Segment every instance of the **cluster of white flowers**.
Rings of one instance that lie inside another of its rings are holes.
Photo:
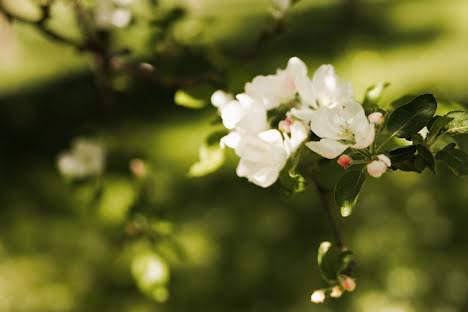
[[[278,70],[275,75],[258,76],[245,85],[245,92],[234,96],[219,90],[212,95],[212,102],[218,109],[225,127],[230,130],[229,134],[221,139],[221,147],[231,147],[240,158],[237,174],[262,187],[268,187],[275,182],[288,159],[309,136],[311,130],[321,140],[304,143],[308,148],[325,158],[334,159],[349,148],[362,149],[369,147],[374,142],[375,126],[381,124],[382,116],[373,115],[367,118],[361,104],[354,100],[354,90],[349,82],[341,83],[332,65],[322,65],[314,74],[312,80],[308,77],[306,64],[297,57],[293,57],[289,61],[285,70]],[[284,118],[277,124],[270,124],[266,112],[284,107],[287,111]]]
[[[76,178],[82,178],[101,174],[104,168],[105,162],[105,154],[103,146],[98,142],[92,139],[84,138],[77,138],[72,142],[72,146],[70,150],[62,153],[58,156],[57,165],[60,172],[65,176]]]
[[[126,27],[130,23],[132,15],[129,6],[132,4],[133,0],[100,0],[96,6],[95,15],[95,21],[97,26],[102,29],[107,29],[114,26],[121,28]]]

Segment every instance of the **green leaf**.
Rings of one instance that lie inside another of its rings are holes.
[[[199,154],[199,161],[193,164],[189,169],[188,176],[193,177],[199,177],[204,176],[215,171],[223,165],[225,158],[224,152],[219,145],[212,145],[210,146],[205,143],[200,147]]]
[[[319,266],[321,266],[324,258],[326,254],[332,245],[330,242],[326,241],[325,241],[320,244],[318,251],[317,261]]]
[[[389,82],[380,82],[367,88],[365,93],[364,98],[362,105],[366,113],[366,115],[370,114],[370,113],[378,111],[378,105],[377,105],[381,98],[384,91],[390,84]]]
[[[427,137],[426,140],[427,141],[429,146],[431,146],[437,137],[442,131],[443,133],[443,128],[453,120],[453,118],[445,116],[435,116],[432,120],[429,128],[429,132]]]
[[[389,152],[389,154],[392,164],[400,163],[409,159],[416,153],[417,148],[413,145],[409,145],[404,147],[398,148]]]
[[[349,216],[352,212],[352,210],[355,205],[361,188],[366,179],[366,175],[365,171],[358,169],[360,170],[347,170],[339,179],[336,185],[334,194],[335,200],[339,207],[340,207],[342,216],[345,217]]]
[[[405,95],[393,101],[389,106],[394,110],[395,110],[401,106],[407,104],[413,100],[415,97],[416,99],[416,95]]]
[[[408,138],[414,135],[430,122],[437,108],[437,103],[432,94],[427,94],[416,97],[409,103],[398,108],[391,114],[388,120],[387,127],[391,134],[391,136],[395,136],[403,138]]]
[[[454,174],[458,176],[464,176],[468,175],[468,155],[460,150],[455,148],[455,144],[449,144],[443,149],[436,153],[436,159],[445,161]]]
[[[429,149],[422,145],[417,145],[416,147],[418,152],[416,160],[416,166],[418,169],[422,168],[421,171],[427,166],[435,175],[435,160],[433,155]],[[425,163],[420,164],[420,163],[419,159]]]
[[[421,168],[421,164],[424,165],[420,160],[417,161],[418,158],[415,154],[408,159],[397,163],[392,163],[392,167],[394,167],[400,170],[404,171],[415,172],[419,172],[419,173],[425,168],[419,169]]]
[[[332,245],[329,241],[325,241],[320,244],[320,246],[318,250],[317,261],[321,275],[328,283],[332,284],[336,283],[338,275],[342,273],[349,268],[353,261],[353,253],[348,250],[340,250]]]
[[[194,109],[198,109],[202,108],[206,106],[206,101],[199,99],[195,98],[186,92],[182,90],[178,90],[175,94],[174,98],[174,102],[178,105]]]
[[[452,135],[464,134],[468,133],[468,112],[464,111],[454,111],[446,114],[445,116],[453,119],[447,125],[445,129],[445,133]]]
[[[205,141],[208,146],[219,145],[221,138],[227,135],[229,132],[229,131],[224,129],[222,130],[218,130],[212,133],[207,137]]]

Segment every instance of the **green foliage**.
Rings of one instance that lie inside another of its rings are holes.
[[[342,216],[349,216],[352,212],[352,210],[356,203],[360,190],[366,179],[367,175],[364,170],[356,169],[351,170],[347,170],[339,179],[335,187],[334,195],[336,203],[340,207]]]
[[[332,285],[338,281],[338,276],[346,271],[350,266],[353,260],[353,255],[351,251],[347,250],[341,250],[337,248],[327,241],[323,241],[320,245],[318,250],[317,259],[318,266],[322,276],[328,283]]]
[[[398,98],[389,104],[391,110],[392,109],[394,110],[400,107],[401,106],[406,104],[410,102],[415,98],[416,98],[416,95],[405,95]]]
[[[452,118],[452,120],[446,125],[445,129],[445,133],[452,135],[455,135],[464,134],[468,133],[468,112],[464,111],[452,111],[454,112],[450,112],[445,115],[448,118]]]
[[[288,197],[292,196],[295,193],[302,192],[307,188],[308,183],[305,177],[297,171],[298,167],[298,163],[302,154],[302,149],[299,149],[294,156],[289,159],[284,169],[280,172],[279,181],[281,185],[282,189],[282,194]]]
[[[378,111],[379,107],[378,108],[378,103],[380,100],[385,90],[390,84],[389,82],[380,82],[367,88],[364,97],[364,101],[363,99],[362,105],[367,115],[374,112]]]
[[[437,108],[437,103],[432,94],[425,94],[417,97],[407,104],[399,107],[392,113],[388,120],[387,127],[391,134],[391,136],[396,136],[402,138],[408,138],[414,135],[430,122]]]
[[[189,177],[199,177],[204,176],[211,173],[215,171],[222,166],[225,160],[225,156],[224,151],[218,144],[214,145],[210,145],[206,144],[201,145],[199,151],[199,161],[193,164],[190,168],[188,174]]]
[[[185,91],[181,90],[178,90],[175,94],[174,98],[174,102],[178,105],[193,109],[199,109],[205,107],[207,103],[203,100],[195,98]]]
[[[445,116],[435,116],[432,120],[429,127],[429,132],[427,137],[426,140],[427,141],[429,146],[431,146],[433,142],[434,142],[438,135],[444,132],[444,127],[448,124],[453,120],[453,118]]]
[[[418,144],[416,147],[418,152],[415,164],[416,164],[417,169],[419,169],[419,171],[423,171],[427,166],[435,175],[435,160],[433,155],[429,149],[423,145]]]
[[[405,161],[409,159],[415,154],[417,149],[415,145],[410,145],[408,146],[407,146],[395,149],[389,152],[389,156],[393,165],[397,163],[400,163]]]
[[[454,174],[458,176],[464,176],[468,175],[468,155],[464,152],[456,148],[455,149],[455,144],[449,144],[443,149],[436,153],[436,159],[445,161]]]

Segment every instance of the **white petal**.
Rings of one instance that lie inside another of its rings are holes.
[[[285,135],[285,144],[287,148],[288,152],[288,154],[294,153],[298,147],[302,144],[302,142],[306,140],[309,134],[309,132],[307,128],[303,123],[299,121],[295,121],[291,126],[291,135],[290,139],[289,137]]]
[[[231,101],[224,106],[221,112],[221,117],[223,121],[224,126],[228,129],[232,129],[236,127],[236,125],[240,122],[244,115],[244,111],[240,102],[236,101]]]
[[[234,98],[232,94],[224,92],[223,90],[218,90],[214,92],[211,97],[211,103],[216,107],[221,108],[226,104],[231,101],[235,99]]]
[[[272,130],[265,131],[259,134],[259,138],[265,142],[272,144],[281,144],[283,138],[281,134],[278,130],[274,129],[270,129]]]
[[[359,149],[366,148],[371,145],[375,138],[375,128],[374,124],[369,124],[367,128],[367,133],[362,133],[361,137],[356,135],[356,143],[351,147]]]
[[[315,152],[323,157],[330,159],[336,158],[338,156],[346,150],[349,147],[337,141],[328,139],[323,139],[319,141],[313,141],[306,143],[306,146]]]
[[[314,112],[315,111],[307,106],[304,106],[300,108],[292,108],[290,112],[291,115],[304,121],[310,121],[312,118]]]
[[[369,174],[370,175],[375,178],[378,178],[382,176],[382,174],[386,172],[387,168],[387,167],[384,162],[374,160],[376,161],[373,161],[367,165],[367,170]]]
[[[391,167],[391,162],[390,158],[383,154],[381,154],[377,156],[378,159],[384,163],[387,167]]]
[[[236,149],[240,142],[241,138],[241,136],[239,132],[234,131],[232,132],[231,132],[227,135],[222,138],[221,137],[220,144],[221,148],[223,148],[226,146],[230,147],[228,148]]]
[[[339,140],[342,132],[345,126],[345,122],[341,115],[341,109],[337,108],[331,108],[323,106],[317,110],[310,114],[311,118],[310,126],[312,131],[318,136],[322,138],[326,138],[334,140]]]

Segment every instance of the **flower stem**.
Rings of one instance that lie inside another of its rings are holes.
[[[329,224],[333,232],[333,234],[335,238],[335,243],[337,247],[341,250],[345,250],[345,247],[342,240],[340,232],[335,220],[330,206],[327,197],[328,192],[329,194],[329,190],[324,187],[315,179],[313,179],[313,183],[314,183],[318,193],[322,207],[326,213]]]

